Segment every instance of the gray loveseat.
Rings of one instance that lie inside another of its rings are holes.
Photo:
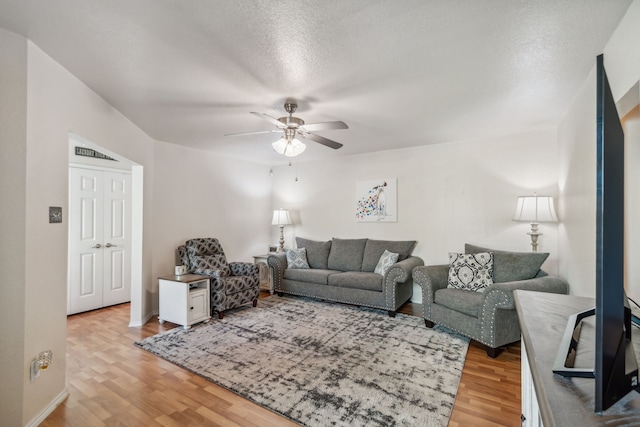
[[[422,287],[424,316],[426,327],[432,327],[438,324],[454,330],[485,345],[488,356],[496,357],[501,346],[520,340],[521,333],[512,292],[517,289],[564,294],[568,292],[568,284],[559,277],[549,275],[539,268],[547,257],[549,253],[536,253],[500,251],[467,244],[464,252],[468,254],[486,252],[494,252],[493,283],[482,292],[448,288],[449,265],[422,266],[414,269],[413,273],[414,281]]]
[[[338,302],[387,310],[390,316],[395,316],[397,309],[411,298],[413,291],[412,269],[424,265],[423,259],[411,255],[416,241],[388,241],[368,239],[334,239],[324,242],[314,241],[302,238],[296,238],[297,248],[305,248],[309,268],[289,268],[285,253],[270,254],[268,258],[268,264],[271,269],[275,293],[279,295],[288,294],[312,297]],[[374,272],[385,250],[399,254],[398,261],[389,267],[384,276]]]

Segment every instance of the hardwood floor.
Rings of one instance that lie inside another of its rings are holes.
[[[45,427],[62,426],[226,426],[294,426],[295,424],[198,376],[178,367],[132,345],[134,341],[171,329],[176,326],[166,322],[161,326],[155,317],[141,328],[129,328],[129,303],[68,317],[67,326],[67,384],[70,395],[41,425]],[[511,345],[495,359],[488,358],[482,346],[471,344],[468,353],[449,426],[520,426],[520,344]],[[421,316],[421,305],[408,303],[399,310],[407,314]],[[269,295],[265,292],[261,292],[261,298]]]

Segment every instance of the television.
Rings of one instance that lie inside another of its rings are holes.
[[[601,413],[627,394],[638,387],[638,365],[631,341],[631,312],[626,299],[624,287],[624,134],[603,64],[603,55],[598,55],[596,64],[597,80],[597,119],[596,238],[596,307],[573,315],[569,319],[552,371],[563,376],[595,378],[595,412]],[[595,358],[592,369],[575,368],[575,364],[583,321],[590,316],[595,316]]]

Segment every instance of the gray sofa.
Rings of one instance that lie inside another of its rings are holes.
[[[485,345],[488,356],[496,357],[501,346],[520,340],[521,332],[513,298],[513,291],[518,289],[565,294],[569,291],[567,283],[559,277],[549,275],[540,268],[549,253],[530,253],[499,251],[467,244],[464,253],[494,252],[493,283],[482,292],[448,288],[449,265],[420,266],[414,269],[413,274],[414,281],[422,287],[424,316],[426,327],[432,327],[438,324],[454,330]]]
[[[267,261],[271,270],[274,289],[278,295],[289,294],[318,298],[338,302],[387,310],[390,316],[395,316],[397,309],[411,298],[413,291],[412,269],[424,265],[422,259],[411,255],[416,241],[387,241],[368,239],[332,239],[331,241],[321,242],[296,237],[297,248],[305,248],[309,268],[288,268],[286,253],[270,254]],[[385,250],[399,254],[398,261],[389,268],[384,275],[373,272]]]

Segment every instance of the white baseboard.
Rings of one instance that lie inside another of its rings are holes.
[[[54,398],[44,410],[30,421],[26,426],[29,427],[36,427],[42,423],[69,395],[69,391],[65,388],[59,395]]]
[[[129,323],[129,327],[141,327],[153,317],[158,315],[158,311],[151,311],[153,312],[147,314],[142,320],[141,322],[131,322]]]

